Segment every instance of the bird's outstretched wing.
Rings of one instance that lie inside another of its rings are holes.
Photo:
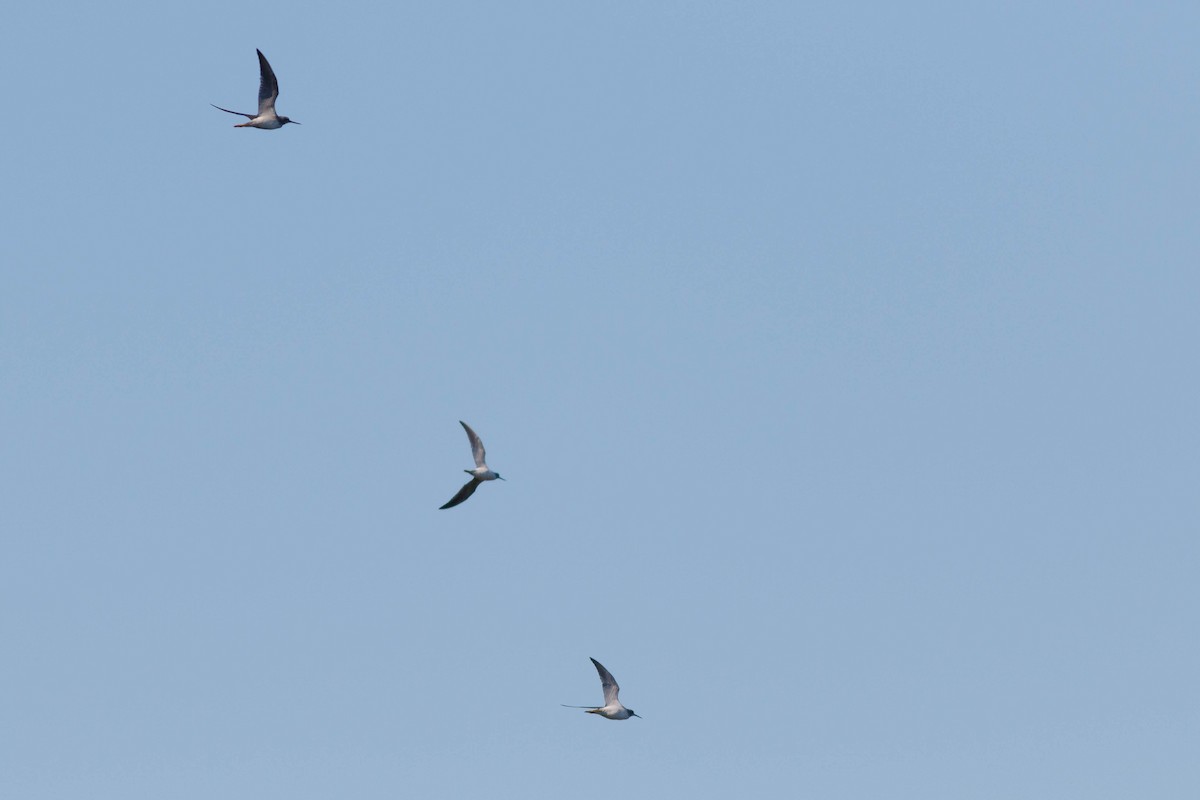
[[[471,427],[464,422],[460,420],[460,423],[467,433],[472,450],[473,457],[477,468],[486,468],[486,454],[484,446],[481,440]]]
[[[595,666],[601,680],[605,703],[605,707],[618,702],[619,686],[611,674],[606,668],[593,658],[590,659]]]
[[[228,113],[246,117],[250,119],[254,119],[254,115],[246,114],[242,112],[238,112],[216,106],[210,103],[213,107]]]
[[[260,50],[256,50],[260,66],[260,86],[258,98],[259,104],[259,116],[273,111],[279,90],[276,77],[269,63]]]
[[[448,509],[462,503],[473,494],[481,482],[478,478],[474,478],[463,486],[454,497],[445,504],[438,510]]]

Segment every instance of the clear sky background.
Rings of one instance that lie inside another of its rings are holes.
[[[6,122],[0,142],[0,625],[0,796],[15,798],[915,798],[1188,798],[1200,792],[1198,407],[1200,5],[1181,3],[217,3],[13,4],[0,31]],[[303,123],[272,132],[245,130],[207,104],[254,110],[259,47],[281,80],[280,112]],[[460,418],[476,427],[506,482],[486,484],[464,506],[440,512],[472,466]],[[558,705],[600,703],[591,655],[611,669],[641,720],[607,722]]]

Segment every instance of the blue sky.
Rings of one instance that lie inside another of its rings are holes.
[[[880,4],[714,3],[308,4],[216,2],[185,9],[146,3],[14,7],[0,35],[9,117],[0,154],[0,531],[0,613],[5,639],[1,795],[24,798],[507,797],[1119,798],[1192,796],[1197,791],[1198,462],[1197,85],[1195,4]],[[258,47],[281,81],[280,111],[303,123],[274,132],[243,130],[207,104],[253,109]],[[461,507],[439,512],[472,462],[458,419],[474,425],[502,475]],[[558,706],[601,700],[591,655],[609,667],[643,720],[613,723]]]

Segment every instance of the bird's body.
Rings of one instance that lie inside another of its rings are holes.
[[[460,420],[460,424],[467,433],[476,466],[476,468],[463,471],[473,476],[472,480],[465,484],[454,497],[439,509],[447,509],[462,503],[471,496],[482,482],[500,479],[504,480],[499,474],[491,470],[485,462],[486,454],[482,441],[474,431],[464,422]]]
[[[630,710],[625,708],[618,703],[615,708],[604,707],[595,709],[588,710],[586,713],[596,714],[612,720],[623,720],[635,716]]]
[[[623,706],[618,699],[619,691],[619,686],[609,671],[592,657],[591,659],[600,677],[604,695],[605,705],[600,707],[578,706],[565,706],[573,708],[583,708],[587,713],[599,715],[607,719],[616,720],[623,720],[633,717],[639,717],[634,711]]]
[[[279,94],[278,83],[272,68],[260,50],[256,50],[259,59],[260,73],[259,106],[257,115],[233,111],[214,105],[213,107],[228,113],[239,115],[249,118],[249,122],[236,125],[233,127],[250,127],[268,130],[278,129],[289,123],[300,124],[284,116],[279,116],[275,110],[275,104]]]
[[[280,128],[286,123],[277,117],[265,117],[261,115],[259,116],[250,118],[249,122],[242,124],[237,124],[233,127],[253,127],[266,130],[272,130]]]

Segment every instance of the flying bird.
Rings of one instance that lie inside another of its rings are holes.
[[[258,100],[259,104],[257,116],[240,112],[232,111],[212,104],[214,108],[236,115],[247,117],[250,121],[233,127],[253,127],[261,129],[278,129],[289,123],[301,124],[284,116],[276,115],[275,104],[279,94],[279,89],[276,77],[269,63],[260,50],[256,50],[258,56],[260,68],[260,84]]]
[[[566,707],[587,709],[587,713],[598,714],[608,719],[615,720],[623,720],[633,717],[642,718],[633,711],[623,706],[618,700],[619,686],[609,671],[592,657],[591,660],[595,666],[601,681],[605,703],[602,707],[580,706],[563,706]]]
[[[476,467],[472,470],[463,470],[472,476],[472,479],[459,490],[457,494],[439,509],[448,509],[464,502],[475,492],[481,482],[499,479],[504,480],[499,474],[492,471],[485,462],[486,455],[483,443],[476,433],[465,422],[459,421],[466,432],[471,446],[474,460]]]

